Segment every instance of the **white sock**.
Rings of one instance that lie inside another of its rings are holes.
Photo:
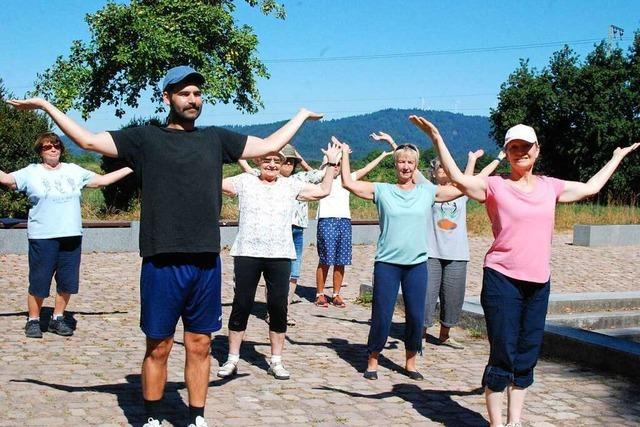
[[[282,363],[282,356],[280,355],[272,355],[271,358],[271,364],[275,364]]]
[[[55,320],[62,320],[63,318],[63,314],[58,314],[54,313],[52,317]]]
[[[317,293],[316,296],[317,297],[324,295],[324,293]]]
[[[233,354],[229,353],[227,360],[229,362],[233,362],[231,363],[237,364],[239,361],[239,354]]]
[[[38,317],[28,317],[28,321],[38,321],[41,319]]]

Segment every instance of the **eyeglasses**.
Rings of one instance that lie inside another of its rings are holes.
[[[53,143],[51,144],[43,144],[41,147],[41,151],[47,151],[52,149],[53,148],[60,150],[61,148],[61,144],[59,143]]]
[[[284,162],[284,164],[289,165],[295,165],[297,161],[297,159],[295,158],[286,158]]]
[[[397,145],[396,150],[404,149],[408,149],[407,148],[417,152],[419,151],[416,145],[408,143],[403,144]]]
[[[267,157],[261,159],[261,163],[265,164],[269,164],[272,162],[277,165],[281,165],[282,163],[282,159],[278,157]]]

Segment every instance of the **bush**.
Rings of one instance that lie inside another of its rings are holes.
[[[38,134],[50,129],[53,125],[46,116],[32,111],[20,111],[9,105],[4,101],[15,97],[11,94],[6,92],[2,79],[0,79],[0,170],[8,173],[22,168],[31,163],[37,163],[41,161],[32,148]],[[0,188],[0,217],[27,218],[29,203],[25,195],[5,188]]]

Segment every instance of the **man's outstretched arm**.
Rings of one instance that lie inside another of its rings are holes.
[[[49,102],[40,98],[31,98],[24,100],[10,100],[6,102],[20,110],[34,110],[39,109],[47,113],[60,129],[67,136],[82,149],[96,152],[109,157],[117,157],[118,152],[112,137],[108,132],[93,133],[84,128],[77,123]]]

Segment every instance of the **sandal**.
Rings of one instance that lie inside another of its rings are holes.
[[[346,307],[346,305],[344,301],[340,295],[338,294],[339,295],[335,295],[332,300],[332,304],[336,307],[342,308]]]
[[[290,326],[295,326],[296,324],[296,320],[292,317],[288,315],[287,318],[287,325]]]
[[[328,307],[328,303],[327,298],[324,294],[316,296],[315,305],[319,307]]]

